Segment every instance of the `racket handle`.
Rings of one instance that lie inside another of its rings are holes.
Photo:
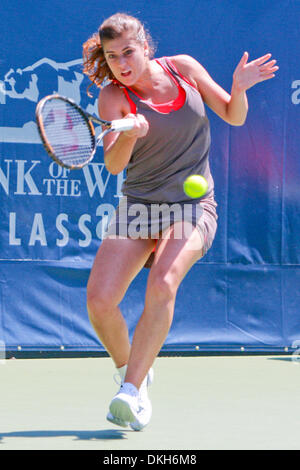
[[[124,119],[120,119],[112,121],[112,125],[111,130],[114,132],[118,132],[130,130],[134,127],[135,121],[133,118],[126,118]]]

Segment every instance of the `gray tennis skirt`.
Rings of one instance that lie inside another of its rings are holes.
[[[179,203],[143,203],[130,200],[125,196],[120,199],[119,204],[115,211],[106,231],[104,238],[110,238],[153,239],[157,240],[163,238],[168,228],[178,222],[186,222],[189,224],[184,224],[185,229],[182,233],[183,224],[179,224],[177,232],[174,226],[174,236],[179,238],[187,235],[187,227],[193,228],[197,228],[203,240],[203,254],[207,253],[213,242],[217,227],[217,217],[216,209],[217,205],[213,197],[204,198],[197,202]]]

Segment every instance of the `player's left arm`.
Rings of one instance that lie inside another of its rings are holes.
[[[229,124],[237,126],[244,124],[248,110],[248,103],[246,91],[257,83],[273,78],[278,68],[276,65],[276,60],[269,60],[272,54],[267,54],[255,60],[248,62],[248,53],[245,52],[234,72],[231,94],[227,93],[221,86],[216,83],[201,64],[193,58],[187,55],[180,55],[172,57],[172,61],[180,73],[184,76],[198,89],[202,96],[205,103],[220,117]]]

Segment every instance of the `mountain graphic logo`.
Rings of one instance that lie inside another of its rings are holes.
[[[24,68],[10,69],[0,80],[0,142],[40,144],[41,143],[36,126],[35,119],[35,109],[38,101],[47,95],[55,93],[71,98],[84,109],[89,113],[97,115],[97,101],[98,93],[96,92],[92,98],[87,95],[87,88],[90,82],[86,76],[82,73],[82,59],[72,60],[64,63],[60,63],[48,58],[44,58],[31,65]]]

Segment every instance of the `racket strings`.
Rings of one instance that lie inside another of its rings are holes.
[[[81,113],[73,106],[67,102],[56,99],[46,103],[42,111],[43,129],[47,140],[51,148],[57,159],[64,163],[71,165],[79,165],[89,159],[95,147],[95,139],[91,131],[87,121]]]

